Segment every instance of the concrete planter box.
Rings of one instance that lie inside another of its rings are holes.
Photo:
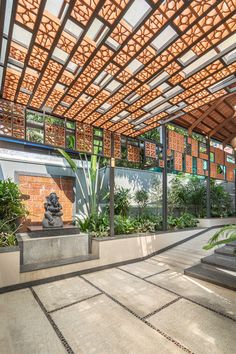
[[[222,226],[222,227],[226,225],[232,224],[236,224],[236,217],[229,217],[221,218],[217,218],[211,217],[213,218],[208,218],[198,219],[199,221],[198,226],[202,228],[206,228],[214,226]]]
[[[19,247],[0,247],[0,288],[3,287],[15,284],[19,282],[20,268],[20,254]]]
[[[193,229],[173,231],[156,233],[154,234],[144,234],[122,235],[114,237],[96,238],[92,239],[92,253],[98,256],[100,260],[103,264],[113,264],[127,261],[137,259],[141,259],[148,256],[172,246],[190,237],[195,234],[199,231],[202,231],[198,228]]]

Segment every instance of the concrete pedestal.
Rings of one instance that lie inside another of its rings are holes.
[[[24,265],[48,262],[59,261],[71,258],[82,256],[87,256],[89,253],[89,239],[87,234],[80,234],[64,235],[41,237],[30,237],[30,233],[23,233],[17,235],[19,245],[21,253],[21,265]]]

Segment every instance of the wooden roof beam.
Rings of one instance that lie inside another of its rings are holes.
[[[222,128],[226,125],[226,123],[230,122],[232,119],[236,117],[236,112],[233,113],[233,114],[224,120],[220,123],[213,129],[212,130],[209,134],[209,137],[213,136],[216,133]]]
[[[228,144],[229,142],[230,144],[230,142],[236,135],[236,131],[234,132],[222,142],[224,146],[225,145]]]
[[[225,95],[221,97],[210,106],[203,115],[196,120],[189,128],[188,131],[191,136],[191,134],[194,128],[196,128],[209,114],[215,110],[218,105],[222,103],[225,99],[235,94],[235,93],[236,92]]]
[[[202,116],[197,119],[190,127],[188,130],[188,133],[191,135],[194,128],[195,128],[215,109],[218,105],[224,101],[225,97],[226,96],[222,97],[211,105],[205,112]]]

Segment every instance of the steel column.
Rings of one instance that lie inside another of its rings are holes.
[[[208,137],[206,137],[207,155],[208,155],[207,166],[208,175],[207,176],[207,206],[206,204],[207,212],[207,218],[210,218],[211,216],[211,197],[210,180],[210,138]]]
[[[114,235],[114,196],[115,178],[115,167],[114,148],[114,133],[111,133],[111,153],[110,166],[109,175],[110,193],[110,198],[109,202],[110,202],[109,208],[110,212],[110,236],[113,237]]]
[[[164,163],[162,175],[162,217],[163,227],[163,231],[166,231],[167,229],[167,223],[168,205],[167,186],[167,132],[166,127],[164,124],[162,127],[162,136],[163,152],[162,150],[163,158],[163,163]]]

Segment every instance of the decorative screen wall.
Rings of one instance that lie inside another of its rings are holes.
[[[197,140],[190,137],[186,137],[182,134],[176,132],[172,130],[168,130],[168,146],[167,155],[169,159],[173,158],[173,164],[174,170],[182,172],[193,173],[202,176],[208,176],[208,156],[206,152],[201,151],[201,147],[202,143]],[[215,160],[210,162],[210,174],[211,178],[225,180],[232,182],[234,181],[234,171],[236,168],[236,164],[232,162],[226,162],[226,153],[222,150],[218,148],[211,146],[210,151]],[[234,161],[234,157],[233,157],[232,161]]]

